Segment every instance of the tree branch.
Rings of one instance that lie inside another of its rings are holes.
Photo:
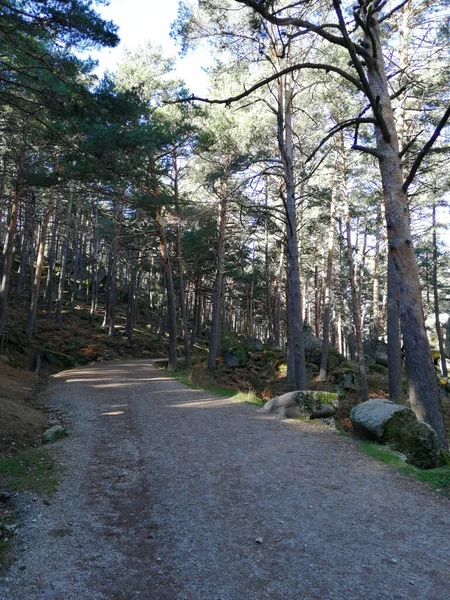
[[[248,96],[258,89],[279,78],[285,75],[302,69],[323,70],[327,72],[331,72],[336,73],[354,85],[358,90],[363,91],[361,84],[357,79],[342,69],[329,64],[315,63],[310,63],[299,63],[286,68],[258,82],[240,94],[224,99],[211,99],[199,97],[194,95],[170,101],[165,101],[166,104],[173,104],[196,101],[203,102],[210,104],[223,104],[227,106]]]
[[[427,154],[431,149],[433,145],[438,138],[442,130],[446,125],[450,117],[450,104],[438,124],[435,130],[430,138],[419,153],[416,158],[405,181],[403,185],[403,189],[406,193],[415,176],[423,160]]]
[[[374,148],[362,146],[357,144],[353,144],[355,145],[352,145],[352,149],[355,150],[372,155],[379,159],[380,161],[383,160],[383,156]]]

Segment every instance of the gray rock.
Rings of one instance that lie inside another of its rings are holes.
[[[62,426],[58,424],[46,430],[43,434],[42,438],[44,443],[53,443],[58,440],[62,438],[67,436],[68,434],[67,430],[62,427]]]
[[[406,456],[408,462],[422,469],[436,468],[439,463],[440,446],[437,435],[433,429],[427,424],[418,420],[412,410],[405,406],[396,404],[384,399],[374,399],[360,404],[353,408],[350,415],[355,433],[362,439],[373,441],[388,445]]]
[[[387,361],[388,355],[387,343],[381,340],[376,340],[371,338],[364,341],[363,345],[364,349],[364,354],[374,359],[377,363],[378,360]]]
[[[264,350],[264,346],[262,342],[258,339],[254,338],[245,338],[243,341],[244,348],[247,350],[260,352]]]
[[[328,417],[335,413],[339,403],[338,395],[332,393],[316,391],[293,391],[274,398],[268,401],[264,406],[264,410],[288,418],[294,418],[298,416],[308,416],[313,418],[324,417]]]
[[[228,349],[223,352],[223,358],[225,363],[227,367],[232,368],[245,365],[247,363],[248,359],[246,352],[240,347],[235,347],[237,348],[232,348]]]

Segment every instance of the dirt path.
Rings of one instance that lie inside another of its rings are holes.
[[[58,375],[49,389],[52,403],[69,411],[72,421],[71,436],[59,444],[59,458],[64,467],[60,490],[48,506],[37,500],[26,507],[25,522],[17,537],[19,560],[0,586],[1,600],[129,600],[133,599],[158,600],[377,600],[400,599],[447,600],[450,595],[450,504],[359,452],[354,442],[318,427],[270,418],[254,408],[187,389],[144,361],[106,363]]]

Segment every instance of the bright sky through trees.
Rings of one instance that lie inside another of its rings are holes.
[[[122,59],[125,49],[134,50],[139,46],[148,42],[162,47],[167,55],[177,57],[177,73],[196,94],[205,94],[207,90],[207,76],[203,69],[211,64],[210,53],[200,49],[184,58],[179,58],[175,43],[170,37],[170,25],[177,17],[178,0],[166,0],[157,3],[146,0],[110,0],[109,6],[97,6],[97,9],[105,19],[111,20],[119,27],[120,45],[114,49],[105,48],[90,54],[100,62],[98,70],[101,74],[106,70],[114,71],[117,65]]]

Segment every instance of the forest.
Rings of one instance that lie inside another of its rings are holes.
[[[34,360],[43,353],[38,337],[50,321],[62,333],[71,315],[83,309],[88,327],[107,339],[122,338],[131,349],[143,331],[161,343],[170,369],[204,369],[212,378],[227,365],[231,375],[247,361],[246,346],[273,356],[285,366],[285,390],[326,389],[336,355],[353,367],[360,402],[372,398],[371,367],[386,368],[389,399],[408,403],[419,418],[433,427],[443,448],[448,447],[440,398],[447,393],[450,362],[450,177],[448,168],[450,141],[450,2],[446,0],[203,0],[182,2],[171,32],[183,54],[206,42],[216,63],[209,71],[209,93],[202,99],[173,73],[174,61],[151,43],[127,53],[115,72],[98,77],[88,51],[119,44],[116,24],[103,20],[89,0],[0,0],[0,236],[3,247],[0,275],[0,337],[3,356],[28,351]],[[310,366],[311,339],[320,350],[315,366]],[[253,389],[265,388],[253,373]]]

